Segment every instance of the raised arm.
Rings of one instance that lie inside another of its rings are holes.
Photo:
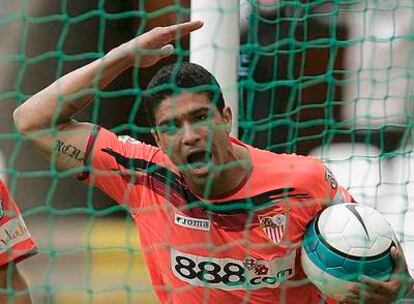
[[[156,28],[133,39],[113,49],[103,57],[60,78],[49,86],[33,96],[15,110],[13,116],[17,130],[23,135],[29,137],[37,150],[48,159],[54,159],[58,169],[62,170],[71,169],[83,166],[87,143],[90,134],[94,127],[92,124],[76,122],[72,118],[76,113],[92,103],[96,89],[102,89],[124,71],[134,65],[142,68],[150,66],[173,53],[174,49],[171,43],[175,39],[185,35],[201,27],[203,22],[195,21],[166,27]]]

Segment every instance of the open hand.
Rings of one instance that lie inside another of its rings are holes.
[[[186,35],[202,27],[204,23],[201,21],[193,21],[164,27],[157,27],[119,46],[118,51],[127,56],[133,65],[140,67],[148,67],[153,65],[160,60],[171,55],[174,51],[173,45],[171,44],[174,40]]]

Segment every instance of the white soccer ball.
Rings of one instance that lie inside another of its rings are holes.
[[[347,288],[351,283],[359,281],[359,276],[364,275],[376,279],[385,281],[389,279],[393,268],[393,261],[390,251],[395,241],[393,232],[391,227],[384,217],[374,209],[363,205],[347,203],[334,205],[325,209],[309,224],[303,240],[301,251],[301,260],[303,269],[309,280],[326,295],[336,297],[349,294]]]

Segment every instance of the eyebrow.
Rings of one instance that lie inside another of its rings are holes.
[[[192,111],[186,114],[185,116],[189,116],[189,117],[206,112],[211,112],[213,109],[211,107],[205,106],[200,108],[199,108]],[[174,124],[176,124],[177,118],[175,117],[171,117],[173,118],[168,118],[160,121],[157,125],[158,126],[166,126]]]
[[[167,119],[160,121],[155,127],[165,126],[176,125],[176,119]]]

